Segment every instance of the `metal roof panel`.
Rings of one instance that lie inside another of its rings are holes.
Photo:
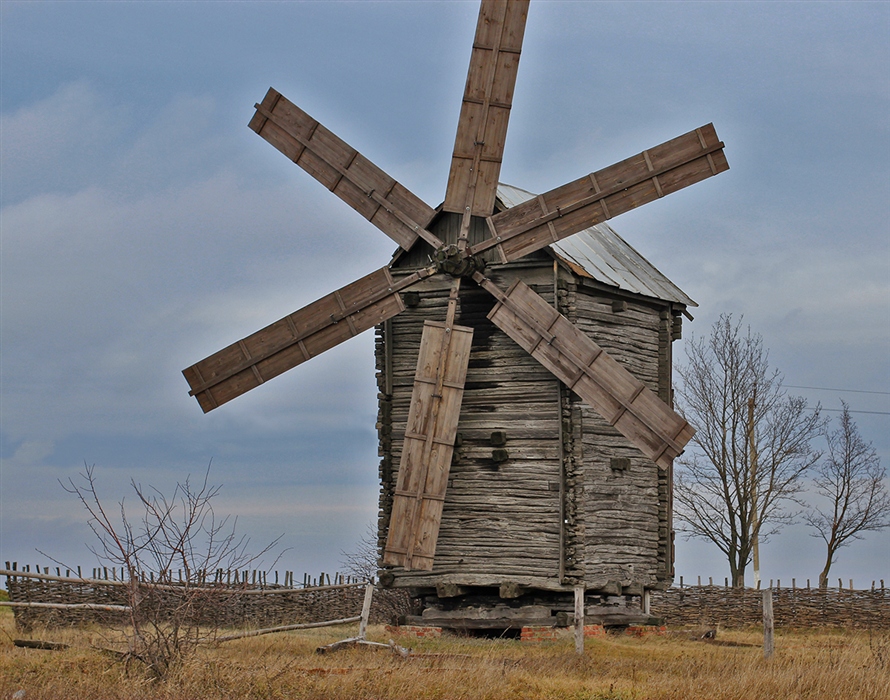
[[[607,223],[600,223],[548,246],[553,255],[587,274],[590,278],[632,293],[691,306],[698,306],[695,302],[674,284],[622,238]],[[538,196],[513,186],[500,183],[498,187],[498,198],[505,207],[509,208]]]

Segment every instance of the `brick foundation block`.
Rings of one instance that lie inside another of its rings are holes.
[[[387,625],[385,628],[387,633],[399,636],[406,636],[419,639],[426,638],[440,638],[442,634],[442,627],[409,625]]]
[[[637,637],[658,636],[663,636],[667,634],[666,626],[645,625],[628,626],[625,631],[625,634]]]

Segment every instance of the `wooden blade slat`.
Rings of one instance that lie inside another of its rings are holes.
[[[560,187],[491,217],[488,224],[493,236],[470,249],[471,255],[496,246],[504,262],[513,261],[543,247],[594,225],[729,169],[720,141],[711,123],[637,155]]]
[[[448,333],[446,323],[425,321],[393,503],[389,532],[383,560],[385,565],[402,566],[406,569],[432,570],[433,562],[459,417],[473,334],[472,328],[453,325]]]
[[[436,247],[442,243],[425,229],[435,214],[434,210],[391,177],[271,87],[248,125],[252,129],[386,234],[405,250],[409,249],[420,235]]]
[[[182,372],[205,413],[256,387],[274,377],[399,313],[405,308],[398,292],[432,273],[432,269],[421,271],[394,283],[388,269],[384,267],[322,298],[208,357]]]
[[[525,284],[517,281],[505,295],[487,279],[483,285],[498,297],[499,301],[488,316],[490,320],[586,402],[648,457],[663,469],[667,469],[696,431],[690,425],[599,346]]]
[[[469,206],[470,214],[477,216],[490,216],[494,210],[496,192],[528,9],[528,0],[483,0],[481,6],[461,110],[443,210],[463,214]]]

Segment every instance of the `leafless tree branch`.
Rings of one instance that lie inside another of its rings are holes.
[[[825,541],[827,553],[825,564],[819,576],[819,587],[827,587],[830,568],[836,560],[837,551],[852,540],[861,539],[864,533],[890,527],[890,494],[885,483],[886,472],[874,447],[862,438],[856,424],[851,418],[848,405],[842,401],[843,408],[837,428],[831,431],[826,427],[824,434],[827,445],[826,458],[819,464],[813,483],[817,494],[823,499],[824,507],[812,506],[804,515],[804,522],[815,531],[812,535]]]
[[[228,589],[223,596],[213,593],[212,585],[202,578],[207,572],[236,569],[255,565],[278,545],[279,537],[254,555],[248,553],[249,539],[236,533],[237,520],[217,519],[211,503],[221,489],[209,483],[209,464],[200,483],[193,483],[190,477],[178,484],[169,498],[153,487],[145,488],[131,480],[140,516],[135,522],[130,518],[123,498],[119,503],[118,521],[112,518],[99,494],[95,468],[86,464],[78,482],[71,478],[61,486],[81,502],[89,516],[88,524],[99,542],[89,548],[101,561],[124,568],[127,578],[127,603],[129,610],[125,634],[128,641],[127,659],[142,662],[155,677],[164,677],[202,642],[216,634],[215,626],[206,624],[213,616],[205,613],[219,605],[236,605],[238,596]],[[175,595],[157,583],[177,583]]]

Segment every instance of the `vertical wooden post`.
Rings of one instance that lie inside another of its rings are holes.
[[[393,338],[392,323],[391,319],[386,319],[383,324],[384,365],[384,393],[387,398],[391,398],[393,391]]]
[[[754,416],[757,386],[755,382],[754,395],[748,399],[748,438],[750,481],[750,490],[751,498],[750,503],[753,516],[751,523],[753,574],[756,588],[760,580],[759,535],[759,526],[757,491],[757,457]]]
[[[576,586],[574,589],[574,632],[575,650],[577,654],[584,654],[584,649],[585,604],[584,603],[585,591],[584,586]]]
[[[774,624],[772,588],[764,589],[762,596],[763,604],[763,625],[764,633],[763,654],[765,659],[770,659],[774,652]]]
[[[374,585],[370,580],[365,589],[364,599],[361,613],[361,617],[358,638],[364,641],[366,634],[374,589]]]
[[[564,433],[564,421],[562,399],[562,381],[556,380],[556,389],[558,430],[557,440],[558,438],[557,452],[559,456],[559,560],[558,568],[559,582],[564,584],[565,578],[566,518],[566,489],[565,466],[566,468]],[[559,312],[558,285],[558,263],[554,258],[553,267],[553,305],[555,310]]]

